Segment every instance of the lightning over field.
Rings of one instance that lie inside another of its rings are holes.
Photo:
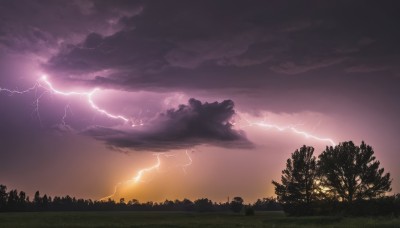
[[[36,84],[29,88],[24,90],[13,90],[5,88],[0,88],[0,92],[5,92],[11,95],[18,95],[28,93],[41,89],[45,90],[35,98],[35,108],[34,112],[36,112],[40,122],[41,121],[40,116],[39,103],[41,98],[47,94],[53,94],[61,96],[72,96],[84,97],[88,105],[91,109],[108,117],[108,118],[120,120],[125,123],[129,123],[133,127],[137,126],[127,117],[116,114],[112,114],[105,109],[101,108],[95,103],[93,99],[96,94],[101,92],[101,90],[97,88],[87,91],[79,91],[59,90],[50,82],[47,76],[43,75],[37,80]],[[256,126],[271,130],[271,129],[276,131],[294,133],[301,136],[323,142],[327,142],[334,146],[336,145],[332,139],[319,137],[298,129],[292,126],[281,126],[273,124],[269,124],[262,122],[253,122],[246,120],[249,124],[244,127],[252,127]],[[176,156],[174,155],[167,155],[163,153],[159,154],[156,154],[157,160],[156,164],[139,170],[135,176],[130,180],[119,182],[114,188],[114,192],[110,195],[102,198],[99,200],[106,200],[114,197],[118,190],[119,186],[132,183],[137,184],[141,182],[144,174],[159,169],[161,162],[160,156]],[[193,161],[187,150],[184,152],[188,159],[187,163],[179,165],[184,173],[186,174],[186,168],[191,165]],[[68,103],[64,109],[64,114],[61,120],[62,125],[66,126],[67,112],[72,113],[70,105]]]
[[[250,5],[247,1],[209,0],[191,2],[176,0],[166,3],[162,1],[117,0],[113,1],[93,0],[56,1],[42,0],[6,0],[0,3],[0,184],[25,191],[31,200],[37,190],[51,196],[66,194],[79,198],[124,200],[163,202],[167,199],[196,199],[207,198],[216,202],[225,202],[227,197],[242,196],[245,203],[276,196],[271,180],[278,180],[287,158],[303,145],[314,147],[316,157],[326,148],[336,147],[349,140],[358,145],[363,141],[372,145],[382,166],[390,173],[400,173],[398,162],[400,120],[399,89],[400,79],[399,54],[398,4],[373,1],[311,2],[254,1]],[[400,181],[393,179],[392,192],[400,191]]]

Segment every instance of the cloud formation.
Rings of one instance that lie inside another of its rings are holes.
[[[187,105],[181,105],[176,109],[171,109],[158,115],[154,120],[142,128],[111,128],[96,126],[85,130],[84,134],[105,142],[109,147],[118,149],[125,148],[135,150],[160,151],[166,151],[174,149],[188,148],[200,144],[204,144],[230,148],[251,148],[252,144],[247,139],[243,131],[232,129],[233,125],[230,122],[235,113],[233,101],[227,100],[220,102],[204,103],[191,97]]]
[[[199,90],[222,90],[256,88],[263,86],[255,94],[268,97],[268,91],[288,82],[286,77],[301,76],[300,83],[291,77],[289,82],[301,86],[307,86],[306,81],[322,81],[316,86],[327,87],[321,78],[330,77],[332,81],[341,81],[334,79],[343,75],[355,75],[362,71],[384,72],[388,76],[398,73],[398,58],[393,58],[399,48],[395,41],[400,34],[391,24],[396,15],[395,7],[370,1],[347,1],[340,4],[327,2],[321,3],[313,2],[288,4],[284,1],[257,1],[253,4],[249,4],[245,1],[205,1],[190,4],[184,1],[170,1],[168,5],[160,1],[132,1],[132,5],[122,1],[117,3],[110,12],[118,12],[113,21],[119,29],[110,34],[97,30],[82,35],[83,39],[77,45],[65,45],[43,65],[48,72],[61,78],[83,80],[93,86],[120,88],[132,91],[139,89],[156,91],[162,89],[170,91]],[[89,6],[92,17],[98,12],[106,11],[107,2],[97,2],[82,5],[85,13]],[[125,4],[127,9],[141,13],[122,14]],[[252,78],[244,82],[243,77]],[[358,67],[368,65],[368,69]],[[384,30],[381,25],[388,25]],[[358,11],[357,15],[350,13]],[[364,6],[360,11],[360,5]]]

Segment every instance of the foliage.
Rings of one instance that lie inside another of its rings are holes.
[[[372,147],[362,142],[360,146],[355,146],[353,142],[349,141],[350,142],[344,142],[334,147],[327,147],[319,156],[318,166],[321,177],[321,185],[326,189],[326,193],[342,201],[352,202],[355,199],[359,200],[377,198],[375,197],[383,196],[386,192],[391,191],[391,181],[389,173],[384,174],[384,168],[379,168],[380,162],[376,160]]]
[[[195,201],[194,200],[194,205],[197,211],[199,212],[203,212],[212,211],[213,207],[213,205],[212,201],[206,198],[201,198],[203,199],[199,199]]]
[[[244,200],[240,197],[234,197],[232,201],[230,203],[230,207],[233,212],[237,213],[241,212],[242,208],[243,208],[243,204]]]
[[[24,191],[11,190],[7,193],[7,187],[3,185],[0,185],[0,212],[35,211],[190,211],[204,212],[219,211],[228,211],[232,209],[232,204],[227,202],[225,203],[216,203],[206,198],[195,200],[194,202],[188,199],[178,200],[166,200],[160,203],[148,202],[141,203],[135,199],[129,200],[128,202],[122,197],[118,202],[118,203],[110,199],[107,201],[96,201],[81,199],[77,199],[74,197],[66,196],[62,197],[56,196],[53,198],[46,195],[41,196],[39,191],[36,192],[32,201],[29,200]],[[257,210],[272,211],[277,211],[282,209],[276,199],[272,198],[259,200],[253,205]],[[243,208],[243,199],[240,197],[235,197],[232,202],[238,203]]]
[[[271,182],[275,185],[275,192],[278,198],[278,201],[284,205],[286,211],[291,214],[309,214],[311,211],[311,204],[317,197],[317,192],[318,186],[316,181],[317,173],[316,159],[313,155],[314,149],[313,147],[308,147],[304,145],[304,146],[292,153],[291,158],[288,159],[286,163],[286,168],[282,171],[281,184],[275,181]]]
[[[283,209],[281,204],[280,204],[276,198],[270,197],[268,198],[258,199],[252,206],[255,210],[260,211],[279,211]]]
[[[379,167],[381,163],[376,160],[372,147],[362,142],[360,146],[355,146],[352,141],[341,143],[334,147],[328,147],[319,156],[318,163],[313,155],[314,148],[304,146],[294,152],[287,161],[286,168],[282,171],[281,184],[273,181],[278,200],[283,206],[285,212],[290,215],[338,215],[342,214],[359,216],[364,215],[372,215],[374,216],[391,214],[398,215],[398,196],[386,197],[385,193],[391,191],[391,181],[389,173],[384,174],[384,169]]]

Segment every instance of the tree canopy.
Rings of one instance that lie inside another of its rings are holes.
[[[374,155],[374,151],[372,147],[362,142],[360,146],[356,146],[352,141],[347,141],[333,147],[328,147],[318,156],[318,160],[313,156],[314,148],[310,147],[304,146],[292,153],[290,158],[286,161],[286,167],[282,172],[281,183],[273,182],[278,201],[282,204],[285,211],[292,215],[301,215],[314,214],[315,210],[320,212],[324,211],[328,213],[335,211],[345,210],[349,211],[353,214],[357,214],[363,208],[367,208],[374,204],[372,200],[378,198],[379,204],[384,205],[390,205],[393,199],[384,199],[385,193],[391,191],[391,179],[389,173],[385,173],[384,168],[380,168],[380,163]],[[356,199],[357,203],[353,203]],[[385,208],[383,205],[381,209]]]
[[[286,163],[286,168],[282,170],[281,183],[274,181],[271,182],[275,185],[275,192],[279,201],[284,204],[294,206],[309,206],[312,201],[317,198],[317,190],[318,186],[316,182],[317,172],[317,167],[316,158],[317,157],[313,156],[314,148],[310,147],[304,145],[304,146],[292,153],[291,158],[288,159]]]
[[[380,168],[380,162],[376,160],[372,147],[362,142],[360,146],[356,146],[351,140],[347,142],[344,142],[334,147],[327,147],[319,156],[318,167],[321,178],[321,183],[326,191],[329,195],[344,201],[351,202],[355,199],[369,199],[381,196],[385,193],[391,190],[391,181],[389,173],[384,173],[384,168]]]

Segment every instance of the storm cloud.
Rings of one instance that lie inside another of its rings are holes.
[[[148,124],[142,127],[131,128],[111,128],[96,126],[85,130],[83,134],[91,136],[106,143],[110,148],[126,148],[134,150],[161,151],[166,151],[176,149],[189,148],[200,144],[204,144],[230,148],[251,148],[252,144],[247,139],[243,131],[233,129],[232,120],[235,113],[233,100],[226,100],[221,102],[203,103],[201,101],[191,98],[187,105],[181,105],[176,109],[171,109],[161,113]]]
[[[113,70],[110,74],[99,73],[88,81],[97,85],[120,86],[126,89],[145,88],[164,88],[185,87],[206,88],[214,84],[220,88],[243,87],[241,79],[233,78],[228,85],[226,81],[234,72],[238,75],[254,74],[254,68],[263,73],[251,86],[256,85],[259,81],[280,84],[279,78],[269,82],[269,77],[291,75],[314,76],[322,70],[330,71],[333,67],[343,73],[354,73],[364,71],[366,64],[374,71],[383,71],[390,75],[397,74],[398,59],[392,58],[399,49],[399,45],[394,44],[400,33],[391,25],[398,17],[392,6],[371,1],[345,1],[327,2],[309,1],[305,3],[289,3],[285,1],[254,1],[258,4],[248,4],[244,1],[205,1],[199,2],[171,1],[167,4],[163,4],[159,1],[138,2],[136,8],[141,7],[140,13],[118,17],[119,30],[111,34],[101,34],[95,31],[86,35],[85,39],[77,45],[67,45],[44,65],[50,71],[55,72],[62,77],[69,77],[107,70]],[[93,12],[98,7],[105,3],[93,4]],[[192,76],[190,82],[184,79],[188,76]],[[172,77],[175,83],[169,82]]]

